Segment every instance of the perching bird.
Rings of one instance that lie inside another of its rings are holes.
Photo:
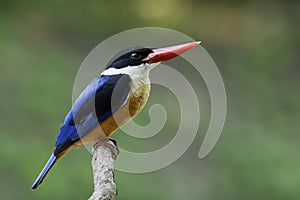
[[[199,44],[201,42],[192,42],[186,44],[156,49],[141,47],[133,47],[122,51],[115,55],[107,65],[105,69],[101,74],[91,81],[78,98],[67,115],[59,131],[56,141],[54,151],[45,166],[32,186],[32,189],[36,189],[40,185],[47,174],[56,161],[68,152],[73,148],[80,145],[94,142],[100,137],[105,138],[113,134],[119,127],[127,122],[138,114],[144,106],[148,99],[150,91],[149,71],[163,61],[169,60],[185,52]]]

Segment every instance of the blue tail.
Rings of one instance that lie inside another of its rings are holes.
[[[32,186],[32,189],[36,189],[42,182],[45,177],[51,168],[55,163],[57,159],[57,157],[53,154],[52,154],[45,166]]]

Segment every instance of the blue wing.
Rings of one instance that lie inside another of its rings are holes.
[[[54,153],[51,156],[43,169],[32,186],[32,189],[36,189],[40,185],[51,168],[55,163],[59,157],[60,154],[74,143],[87,134],[102,122],[112,115],[117,109],[125,103],[129,94],[131,82],[129,75],[114,75],[112,76],[103,76],[95,78],[85,89],[78,98],[67,115],[61,127],[56,141]]]
[[[86,88],[81,94],[76,101],[67,115],[61,127],[56,141],[54,154],[57,155],[62,152],[74,143],[87,134],[108,118],[125,103],[129,94],[130,90],[131,81],[128,75],[122,74],[124,75],[103,76],[95,78]],[[112,104],[112,94],[114,95],[113,98],[114,102]]]

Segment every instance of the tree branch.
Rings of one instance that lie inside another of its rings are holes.
[[[92,195],[88,200],[114,200],[117,194],[117,189],[116,185],[114,181],[114,161],[119,152],[116,142],[114,140],[106,139],[98,139],[93,149],[92,155],[92,163],[94,182],[94,191]]]

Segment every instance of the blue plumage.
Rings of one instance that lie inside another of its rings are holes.
[[[32,186],[34,190],[42,181],[61,154],[76,142],[86,135],[112,115],[116,111],[125,103],[130,92],[131,80],[129,76],[124,74],[119,75],[105,76],[99,76],[92,80],[76,101],[67,115],[60,129],[56,140],[54,153],[51,156],[40,174]],[[113,95],[113,101],[112,102],[112,94]]]
[[[128,96],[130,89],[130,85],[131,81],[128,75],[122,74],[121,75],[105,76],[97,77],[93,80],[90,83],[78,98],[69,112],[66,117],[60,129],[55,145],[56,148],[54,153],[57,155],[66,149],[66,148],[86,135],[108,118],[122,105],[124,104]],[[111,100],[113,91],[117,89],[117,94],[114,93],[114,104]]]
[[[41,184],[41,182],[42,182],[44,178],[47,174],[56,161],[56,157],[57,158],[54,154],[52,154],[48,161],[41,172],[36,180],[32,186],[32,189],[36,189],[39,184]]]
[[[150,89],[149,76],[149,71],[163,61],[169,60],[198,45],[201,42],[191,42],[191,43],[155,49],[143,47],[133,47],[120,52],[109,61],[104,71],[90,83],[78,98],[67,115],[59,131],[54,151],[44,168],[31,188],[34,189],[41,183],[48,172],[56,161],[75,145],[80,144],[79,139],[91,138],[86,142],[92,142],[101,135],[96,128],[100,125],[107,128],[104,134],[108,136],[114,132],[118,127],[114,122],[113,118],[109,119],[114,113],[129,101],[129,110],[134,111],[129,115],[135,116],[145,104],[148,98]],[[133,89],[133,95],[129,94],[131,89]],[[127,119],[123,116],[124,123]],[[120,113],[124,112],[120,109]]]
[[[80,136],[77,131],[76,125],[74,121],[81,120],[79,119],[74,120],[74,116],[77,116],[80,111],[82,108],[84,106],[90,101],[94,99],[97,91],[99,92],[103,86],[107,81],[110,77],[105,77],[101,78],[97,77],[88,84],[88,85],[75,102],[68,114],[67,114],[58,134],[58,136],[55,145],[56,147],[61,144],[67,141],[68,139],[77,140],[81,137]],[[90,130],[85,127],[87,129],[81,129],[81,135],[83,135],[89,131]],[[97,120],[96,120],[92,118],[91,119],[93,123],[89,126],[93,127],[97,121]],[[89,111],[93,113],[93,110]],[[90,124],[90,121],[86,121],[89,122]]]

